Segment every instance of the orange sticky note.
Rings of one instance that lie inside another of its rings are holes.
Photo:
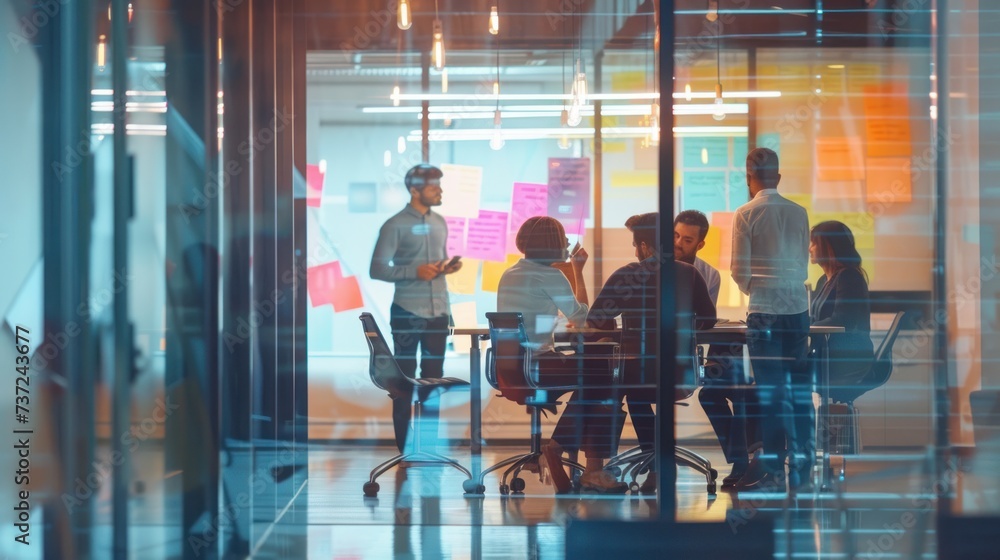
[[[898,83],[864,86],[864,103],[866,132],[868,145],[867,150],[868,157],[889,157],[894,156],[909,157],[912,151],[911,140],[909,105],[906,85]]]
[[[859,181],[864,179],[864,163],[861,139],[857,137],[824,137],[816,139],[816,150],[817,180],[822,181]]]
[[[356,276],[338,278],[331,296],[331,302],[335,312],[341,312],[364,307],[364,304],[358,280]]]
[[[866,169],[866,198],[869,203],[880,203],[887,204],[912,201],[912,171],[910,158],[904,157],[896,157],[894,158],[868,158]]]
[[[732,254],[732,245],[733,223],[734,212],[713,212],[710,233],[713,229],[718,231],[719,237],[719,251],[718,264],[717,268],[720,270],[730,270]]]

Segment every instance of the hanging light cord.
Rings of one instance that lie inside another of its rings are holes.
[[[496,110],[500,111],[500,37],[499,32],[496,35],[496,79],[497,87],[496,106]],[[497,9],[499,15],[499,0],[497,0]]]

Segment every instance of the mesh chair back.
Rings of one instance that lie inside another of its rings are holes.
[[[502,396],[521,404],[534,394],[534,390],[529,384],[526,376],[530,375],[527,349],[527,338],[521,312],[492,312],[486,314],[489,327],[492,350],[492,359],[497,389],[501,392]]]
[[[629,383],[637,383],[642,385],[655,386],[659,380],[656,370],[656,361],[659,338],[654,313],[627,312],[622,314],[622,349],[626,357],[624,367],[632,368],[626,377]],[[675,400],[683,400],[691,396],[696,388],[698,371],[696,343],[692,327],[693,321],[689,314],[679,314],[677,318],[676,361],[673,369],[675,378]],[[664,366],[663,371],[669,370]]]
[[[399,367],[372,314],[366,312],[360,315],[370,353],[369,371],[371,379],[374,385],[386,391],[392,399],[403,398],[412,398],[412,384]]]
[[[902,322],[905,312],[897,312],[894,317],[885,337],[879,346],[875,354],[875,359],[871,368],[866,378],[866,392],[879,387],[887,382],[891,374],[893,368],[892,353],[894,343],[897,338],[902,326]]]

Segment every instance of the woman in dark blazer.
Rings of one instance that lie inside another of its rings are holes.
[[[846,328],[844,333],[831,335],[829,339],[831,396],[836,399],[838,387],[850,387],[861,383],[867,375],[874,360],[873,346],[870,335],[870,301],[867,277],[861,266],[861,258],[856,248],[853,234],[846,225],[838,221],[826,221],[812,227],[809,250],[812,263],[820,266],[824,272],[817,285],[812,298],[810,309],[812,324],[818,326],[840,326]]]

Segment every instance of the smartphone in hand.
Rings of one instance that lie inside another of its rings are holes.
[[[445,266],[445,268],[450,268],[458,264],[460,260],[463,257],[459,256],[454,256],[449,260]]]

